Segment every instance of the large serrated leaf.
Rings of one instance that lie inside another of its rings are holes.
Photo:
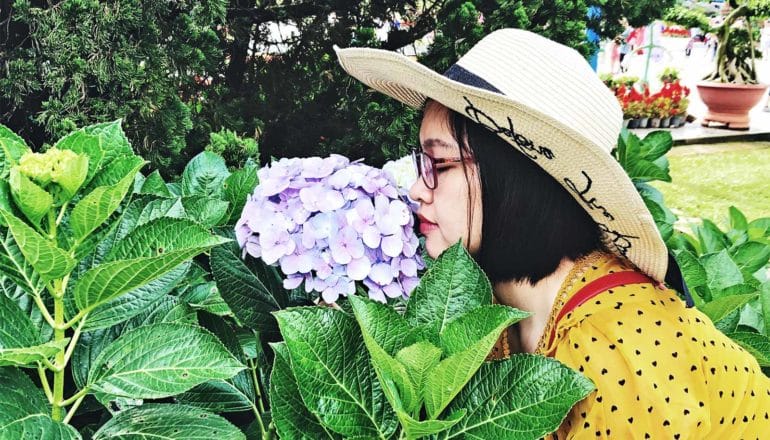
[[[461,409],[467,409],[468,413],[461,421],[438,438],[445,439],[459,438],[496,439],[500,438],[537,439],[557,429],[572,406],[591,392],[595,388],[588,379],[557,361],[536,355],[518,354],[505,361],[484,364],[446,410],[450,414]]]
[[[529,314],[510,307],[498,305],[486,305],[474,309],[449,323],[439,337],[445,355],[450,354],[428,372],[424,395],[425,405],[429,418],[435,419],[467,383],[485,360],[503,330]]]
[[[34,296],[38,296],[43,288],[43,284],[39,276],[25,258],[15,241],[10,230],[3,236],[0,232],[0,274],[5,275],[26,292]]]
[[[694,288],[708,285],[708,279],[706,271],[696,256],[690,251],[684,249],[674,250],[674,255],[689,288]]]
[[[145,179],[139,191],[140,194],[147,194],[162,197],[172,197],[171,193],[168,189],[165,182],[161,176],[158,170],[155,170]]]
[[[291,369],[289,353],[285,342],[270,344],[275,355],[270,382],[270,405],[273,421],[280,438],[308,440],[329,439],[342,439],[340,435],[328,430],[322,425],[317,417],[311,413],[302,400],[296,379]]]
[[[183,324],[155,324],[137,328],[126,333],[101,352],[89,374],[89,386],[94,390],[114,395],[135,398],[162,398],[181,393],[209,380],[230,378],[244,368],[213,334],[199,327]]]
[[[57,440],[82,440],[81,436],[72,426],[59,422],[54,421],[50,416],[43,414],[35,414],[0,425],[0,438],[7,439],[34,439]]]
[[[123,294],[146,284],[158,278],[183,262],[204,251],[225,241],[226,240],[218,237],[210,236],[207,242],[201,243],[194,247],[172,251],[153,257],[145,257],[128,260],[116,261],[102,264],[86,272],[78,281],[74,291],[74,298],[79,310],[83,312],[87,312],[104,303]]]
[[[405,366],[415,388],[420,396],[424,395],[424,385],[427,381],[427,377],[431,370],[439,363],[442,353],[440,349],[426,341],[421,341],[401,349],[394,357]]]
[[[18,247],[28,263],[32,266],[43,281],[47,282],[67,275],[75,267],[75,260],[70,257],[65,251],[52,244],[31,228],[15,217],[3,211],[0,211],[0,216],[3,216],[13,236]]]
[[[751,278],[753,274],[766,265],[770,259],[770,245],[754,241],[749,241],[730,249],[729,253],[734,262],[735,262],[746,279]]]
[[[38,345],[14,348],[6,348],[0,349],[0,366],[35,367],[36,363],[45,359],[49,359],[53,357],[64,350],[69,342],[69,337],[58,341],[52,341]]]
[[[230,173],[223,158],[212,152],[204,151],[192,158],[183,171],[181,186],[183,195],[188,196],[195,195],[199,195],[221,197],[223,192],[223,183]]]
[[[109,218],[112,213],[116,210],[127,193],[134,180],[136,174],[144,164],[144,160],[139,162],[122,177],[120,181],[113,185],[97,187],[76,204],[70,216],[70,223],[75,241],[81,241],[88,235]]]
[[[32,415],[37,414],[48,414],[51,410],[43,393],[22,370],[10,367],[0,367],[0,401],[0,425]]]
[[[229,202],[212,197],[196,195],[192,196],[182,197],[182,203],[186,213],[186,217],[206,227],[212,227],[221,224],[228,210]]]
[[[253,379],[251,365],[228,380],[216,380],[206,382],[176,397],[178,402],[206,410],[219,413],[224,412],[234,412],[248,410],[258,411],[256,404],[257,398]],[[233,355],[241,362],[245,362],[246,358],[233,328],[229,322],[218,316],[207,313],[200,313],[200,324],[214,334]]]
[[[754,356],[761,367],[770,367],[770,338],[762,334],[749,332],[734,332],[726,334],[732,339]]]
[[[398,418],[403,428],[407,440],[413,440],[435,435],[450,428],[459,422],[466,415],[466,410],[462,409],[452,414],[441,420],[416,420],[408,414],[401,411],[397,411]]]
[[[0,292],[0,354],[4,350],[10,348],[15,348],[28,347],[36,345],[40,342],[38,338],[38,333],[30,319],[22,310],[15,301]]]
[[[0,179],[5,179],[7,176],[11,166],[16,165],[21,157],[26,153],[31,151],[22,138],[20,137],[7,127],[4,125],[0,124],[0,156]]]
[[[351,296],[349,300],[377,374],[378,378],[388,400],[396,411],[401,410],[407,413],[411,413],[420,408],[421,399],[413,383],[405,365],[398,361],[391,354],[401,349],[404,342],[409,343],[409,328],[405,320],[394,310],[385,305],[363,298]],[[390,329],[394,330],[391,335],[386,332]],[[384,349],[383,345],[388,346],[389,350]]]
[[[204,246],[211,246],[228,240],[213,236],[209,231],[193,221],[167,217],[160,217],[138,227],[114,245],[110,252],[105,258],[105,262],[157,256],[165,253],[182,249]]]
[[[184,262],[167,273],[148,283],[125,293],[97,307],[90,312],[83,329],[89,331],[94,329],[108,327],[132,318],[165,297],[183,278],[189,267],[189,262]]]
[[[387,439],[396,429],[398,424],[394,413],[389,405],[383,405],[384,395],[369,359],[363,339],[356,329],[357,325],[354,319],[343,312],[327,308],[311,307],[300,307],[275,313],[289,352],[293,371],[303,400],[311,412],[317,416],[326,427],[346,437],[376,438]]]
[[[184,218],[185,214],[180,198],[163,198],[159,199],[147,196],[138,199],[134,199],[122,213],[115,234],[116,242],[124,238],[137,227],[161,217]]]
[[[9,181],[12,197],[16,205],[33,225],[39,226],[41,220],[53,206],[53,197],[47,192],[21,173],[17,167],[13,167],[10,172],[10,177]]]
[[[718,298],[707,303],[698,308],[713,321],[711,322],[718,322],[725,318],[726,316],[740,308],[749,302],[757,298],[759,294],[742,294],[738,295],[734,295]]]
[[[232,383],[224,380],[215,380],[203,383],[176,397],[176,400],[181,403],[217,413],[234,412],[253,410],[257,410],[247,394]]]
[[[151,439],[180,440],[246,440],[245,435],[236,427],[224,418],[197,408],[176,404],[146,404],[119,413],[102,426],[93,436],[93,440],[128,440]]]
[[[227,215],[227,224],[234,224],[240,216],[246,201],[247,197],[254,189],[258,182],[257,171],[256,167],[247,167],[236,171],[226,178],[223,185],[224,197],[229,203],[229,207]]]
[[[471,309],[482,305],[491,303],[492,293],[491,285],[477,264],[459,242],[443,252],[423,277],[407,305],[406,318],[414,326],[425,326],[432,341],[437,341],[438,334],[446,327],[451,320]]]
[[[727,250],[724,249],[716,253],[707,254],[700,257],[700,261],[706,271],[708,280],[708,287],[716,297],[716,293],[727,288],[743,283],[744,278],[739,268],[730,257]]]
[[[104,158],[104,153],[101,147],[102,138],[97,135],[87,133],[82,129],[71,133],[60,139],[53,147],[60,149],[67,149],[79,154],[85,154],[88,158],[88,166],[85,179],[82,184],[85,186],[90,182],[100,167]]]
[[[245,264],[233,250],[232,246],[219,246],[212,249],[210,261],[212,272],[221,296],[239,320],[247,327],[267,332],[276,330],[276,321],[270,313],[279,310],[279,305],[263,282],[253,274]]]
[[[95,135],[100,137],[102,149],[104,153],[103,163],[103,167],[107,166],[115,159],[119,157],[130,156],[134,154],[129,141],[122,129],[120,120],[115,121],[95,124],[80,129],[87,134]]]

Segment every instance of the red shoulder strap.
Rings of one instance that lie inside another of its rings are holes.
[[[597,295],[603,292],[618,286],[632,284],[655,283],[652,279],[642,273],[634,271],[624,271],[605,275],[592,281],[584,286],[567,301],[558,314],[551,330],[548,345],[549,347],[553,341],[558,324],[564,316]]]

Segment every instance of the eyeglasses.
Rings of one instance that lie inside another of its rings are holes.
[[[436,165],[451,163],[460,163],[470,161],[471,157],[434,158],[422,151],[414,150],[412,152],[412,158],[417,174],[419,174],[428,189],[435,190],[437,186],[437,176]]]

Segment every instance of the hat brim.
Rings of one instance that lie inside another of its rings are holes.
[[[651,215],[626,173],[608,151],[612,146],[598,145],[565,124],[508,96],[450,79],[405,56],[385,50],[362,48],[335,49],[341,65],[348,73],[368,86],[414,108],[421,108],[427,99],[433,100],[487,127],[540,166],[562,185],[581,205],[603,231],[605,243],[609,250],[628,259],[644,272],[656,280],[663,281],[668,263],[667,251]]]

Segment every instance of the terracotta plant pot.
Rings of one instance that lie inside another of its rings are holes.
[[[702,125],[707,126],[712,122],[726,123],[728,129],[748,130],[750,122],[749,111],[760,102],[764,96],[768,86],[767,84],[746,85],[740,84],[719,83],[706,81],[701,81],[696,85],[701,98],[709,109],[702,121]]]

